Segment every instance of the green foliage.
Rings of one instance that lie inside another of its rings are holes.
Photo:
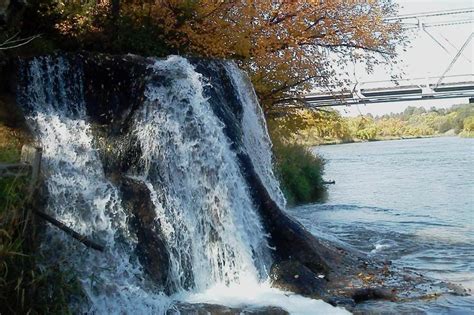
[[[428,110],[423,108],[407,107],[402,113],[385,115],[375,118],[370,115],[354,117],[343,117],[336,111],[317,111],[310,109],[289,110],[285,113],[278,113],[278,115],[269,116],[268,123],[270,133],[277,135],[288,142],[306,145],[315,145],[329,143],[360,141],[369,141],[389,139],[431,136],[442,135],[446,133],[451,135],[458,134],[464,137],[468,137],[474,133],[471,129],[474,113],[474,107],[471,103],[463,105],[456,105],[448,109],[440,109],[432,108]]]
[[[278,111],[272,111],[267,114],[267,124],[272,139],[280,139],[284,142],[305,144],[306,145],[316,145],[325,140],[332,141],[338,139],[342,139],[348,142],[351,138],[351,127],[341,117],[337,111],[333,110],[317,110],[304,108],[292,109],[291,108]]]
[[[155,56],[162,57],[179,51],[173,50],[163,41],[163,30],[159,21],[154,20],[144,6],[140,9],[128,10],[126,6],[121,10],[121,14],[115,17],[111,16],[108,1],[100,2],[93,0],[72,0],[68,1],[56,0],[31,0],[24,13],[21,25],[15,27],[12,32],[20,32],[25,36],[41,34],[40,38],[36,39],[26,46],[16,49],[9,53],[13,55],[33,55],[50,53],[58,49],[71,51],[84,50],[121,54],[132,53],[148,56]]]
[[[474,131],[474,116],[472,116],[465,118],[463,121],[463,131],[467,131],[471,132]]]
[[[15,146],[7,146],[9,147],[4,147],[0,148],[0,162],[5,163],[12,163],[19,160],[20,154],[20,150]]]
[[[137,25],[132,16],[122,16],[115,22],[114,31],[116,35],[111,38],[109,46],[107,50],[110,52],[119,53],[127,53],[131,52],[147,56],[166,56],[172,52],[171,48],[166,45],[160,38],[162,31],[159,25],[156,25],[153,20],[143,18],[143,24]],[[100,47],[96,47],[96,50],[100,50]]]
[[[26,181],[17,179],[0,180],[0,197],[3,208],[0,214],[0,314],[70,314],[69,303],[73,298],[77,299],[83,297],[82,289],[73,272],[67,272],[60,270],[59,266],[54,268],[40,269],[37,264],[37,256],[36,249],[37,243],[32,218],[25,217],[24,206]]]
[[[322,177],[324,168],[324,160],[310,152],[309,149],[301,145],[291,144],[284,144],[275,140],[274,147],[274,152],[276,163],[276,170],[279,177],[283,191],[290,205],[294,205],[320,201],[326,196],[326,189],[323,183]]]
[[[460,133],[459,135],[462,137],[470,138],[474,138],[474,116],[472,116],[465,118],[463,121],[463,129]]]

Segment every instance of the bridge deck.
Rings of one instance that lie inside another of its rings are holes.
[[[335,106],[340,106],[356,104],[382,103],[391,102],[412,101],[434,99],[463,98],[474,98],[474,81],[471,82],[462,82],[439,84],[429,84],[425,86],[411,85],[382,88],[361,89],[353,92],[345,91],[337,92],[332,94],[326,93],[319,93],[309,94],[305,96],[305,101],[314,107]]]

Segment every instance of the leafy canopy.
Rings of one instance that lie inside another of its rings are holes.
[[[339,83],[335,78],[336,69],[352,61],[364,60],[369,69],[375,64],[395,57],[395,49],[404,39],[399,23],[386,22],[385,18],[396,14],[396,5],[390,0],[327,0],[311,1],[295,0],[261,1],[231,0],[222,1],[210,0],[106,0],[98,1],[60,0],[36,1],[40,3],[38,11],[44,15],[58,34],[87,48],[124,53],[128,52],[144,54],[163,55],[174,53],[205,57],[236,59],[251,77],[257,92],[267,109],[278,103],[286,103],[298,100],[298,95],[309,90],[315,85],[333,87]]]

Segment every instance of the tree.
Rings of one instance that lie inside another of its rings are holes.
[[[250,75],[256,90],[267,110],[278,104],[300,101],[299,96],[316,85],[332,88],[340,83],[335,76],[335,69],[350,62],[361,60],[365,61],[369,70],[377,63],[391,60],[395,55],[395,47],[404,40],[401,27],[397,22],[386,22],[385,17],[395,15],[397,7],[391,0],[288,0],[266,1],[229,0],[225,1],[205,0],[121,0],[85,1],[89,5],[94,5],[94,9],[78,10],[84,1],[75,0],[47,0],[55,4],[55,11],[63,15],[64,19],[54,24],[63,35],[75,35],[84,44],[89,37],[101,43],[93,48],[110,47],[106,41],[113,41],[120,52],[130,52],[143,54],[160,52],[219,58],[235,59]],[[116,38],[109,34],[120,28],[120,23],[125,23],[122,31],[133,30],[137,35],[142,34],[145,27],[147,41],[153,45],[160,45],[168,49],[162,50],[128,40],[123,35]],[[110,31],[110,25],[104,17],[111,12],[115,14],[114,30]],[[116,43],[122,39],[123,47]],[[75,10],[67,10],[73,6]]]
[[[257,92],[268,109],[272,105],[283,102],[287,103],[297,99],[301,93],[309,91],[315,84],[333,87],[339,83],[334,77],[336,67],[354,60],[365,60],[369,68],[380,61],[379,56],[389,59],[395,55],[395,46],[404,39],[399,24],[386,22],[383,18],[395,14],[397,8],[390,0],[356,1],[333,0],[319,1],[225,1],[198,0],[192,1],[166,0],[152,3],[149,9],[155,19],[164,21],[165,38],[169,33],[168,41],[182,52],[206,56],[237,59],[242,67],[249,72]],[[336,61],[329,56],[330,52],[338,54]]]
[[[474,132],[474,116],[470,116],[470,117],[465,118],[463,122],[463,130],[467,132]]]

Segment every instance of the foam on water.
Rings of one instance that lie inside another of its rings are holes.
[[[213,304],[226,305],[230,307],[241,307],[245,306],[258,307],[262,307],[275,306],[285,310],[294,315],[306,315],[329,314],[333,315],[346,314],[351,314],[343,308],[336,308],[322,301],[303,297],[290,292],[282,291],[271,287],[269,282],[262,283],[248,283],[235,286],[235,285],[228,286],[218,285],[212,287],[205,291],[189,295],[183,298],[184,301],[191,303],[209,303]]]

